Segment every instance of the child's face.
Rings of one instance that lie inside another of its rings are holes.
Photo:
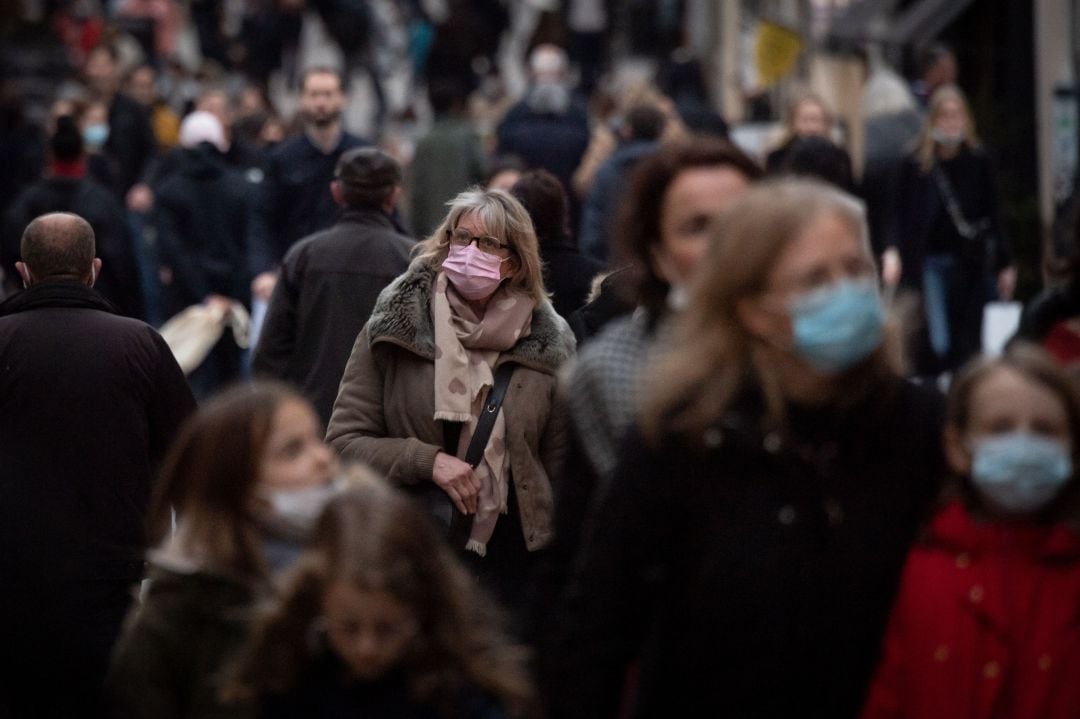
[[[323,596],[322,611],[328,643],[337,656],[346,664],[353,678],[364,680],[378,679],[400,664],[417,633],[417,622],[411,610],[385,591],[372,591],[360,589],[348,583],[339,581],[331,584]]]
[[[1072,454],[1072,444],[1066,405],[1051,389],[1010,368],[1002,367],[995,370],[975,387],[970,399],[968,428],[961,430],[951,426],[946,432],[946,455],[951,468],[960,476],[971,476],[974,450],[980,441],[1021,433],[1055,441]]]
[[[296,401],[287,401],[280,406],[274,416],[272,428],[263,456],[260,469],[260,484],[267,490],[293,490],[329,484],[337,474],[338,466],[333,452],[324,442],[319,422],[313,411],[306,404]]]

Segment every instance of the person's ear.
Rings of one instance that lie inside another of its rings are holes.
[[[102,266],[102,260],[95,257],[92,262],[89,286],[93,288],[97,278],[100,274]]]
[[[15,264],[16,269],[22,281],[24,289],[33,284],[32,275],[29,268],[25,262],[17,261]]]
[[[344,193],[341,181],[336,179],[330,182],[330,189],[333,200],[340,206],[344,206],[345,204]]]
[[[392,212],[399,202],[403,192],[403,186],[399,184],[394,186],[384,201],[383,205],[383,209],[388,215]]]
[[[946,460],[950,468],[959,476],[970,476],[972,461],[972,454],[964,442],[963,433],[954,425],[946,425],[943,436],[943,447]]]

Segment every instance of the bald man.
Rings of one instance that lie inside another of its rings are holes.
[[[144,516],[152,479],[167,447],[195,403],[182,373],[163,339],[147,324],[122,316],[92,288],[103,264],[95,255],[95,237],[90,225],[76,214],[52,213],[33,219],[22,235],[17,270],[25,289],[0,304],[0,645],[0,716],[92,716],[113,643],[142,572],[142,555],[145,547]]]

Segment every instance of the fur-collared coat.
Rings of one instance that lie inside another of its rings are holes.
[[[434,461],[443,444],[443,426],[434,420],[434,330],[429,303],[438,268],[420,259],[381,293],[371,317],[358,336],[343,376],[326,438],[345,460],[361,460],[399,484],[431,482]],[[546,301],[534,310],[530,334],[501,355],[497,363],[517,363],[503,406],[513,482],[526,544],[530,551],[543,547],[550,539],[553,502],[552,482],[566,443],[566,413],[556,411],[557,370],[574,352],[575,339],[566,323]]]

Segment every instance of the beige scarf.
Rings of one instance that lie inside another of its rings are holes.
[[[529,335],[535,301],[521,291],[501,286],[489,300],[483,315],[479,317],[448,281],[444,273],[438,272],[431,303],[436,347],[434,379],[435,420],[463,422],[457,456],[464,457],[488,393],[494,382],[494,368],[501,353],[512,348],[519,339]],[[505,412],[499,411],[481,461],[474,471],[481,484],[478,505],[466,549],[484,556],[499,515],[507,512],[509,455],[506,440]]]

